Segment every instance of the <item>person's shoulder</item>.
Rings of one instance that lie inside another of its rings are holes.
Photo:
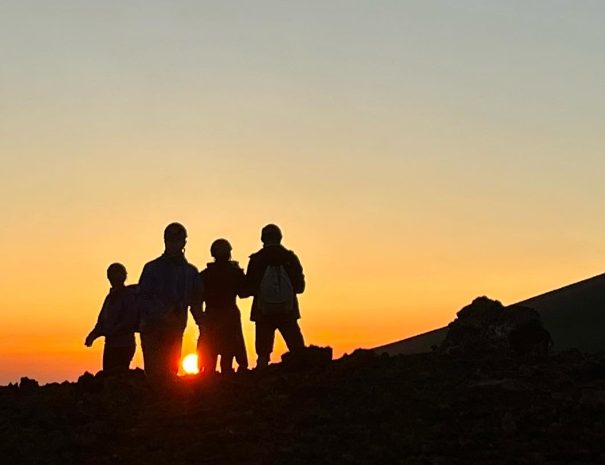
[[[251,254],[249,257],[250,260],[256,259],[260,258],[263,254],[265,250],[266,249],[261,249]]]
[[[138,284],[131,284],[125,286],[125,292],[128,294],[136,294],[138,290]]]
[[[293,250],[288,249],[282,246],[282,253],[289,258],[298,260],[298,258],[296,254]]]
[[[231,261],[229,262],[230,266],[230,270],[235,273],[239,274],[244,272],[243,268],[239,265],[239,262],[235,261]]]
[[[194,265],[191,263],[185,258],[184,261],[184,266],[188,273],[195,274],[197,275],[198,273],[198,268]]]
[[[190,263],[187,263],[187,268],[189,272],[197,275],[198,273],[198,268],[194,265]]]
[[[163,257],[163,255],[151,260],[144,265],[144,269],[151,269],[155,268],[161,264]]]
[[[207,263],[206,267],[200,271],[199,271],[198,275],[203,278],[204,277],[211,273],[212,269],[212,263]]]

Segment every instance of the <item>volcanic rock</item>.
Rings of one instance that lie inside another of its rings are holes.
[[[22,377],[20,380],[19,385],[19,389],[23,391],[30,391],[34,389],[39,387],[39,384],[37,380],[28,378],[29,377]]]
[[[228,376],[204,376],[181,378],[169,388],[152,388],[139,371],[116,377],[83,376],[78,382],[35,387],[27,396],[15,389],[0,389],[0,456],[6,464],[91,464],[98,465],[121,464],[144,465],[167,464],[365,464],[372,463],[433,464],[548,464],[603,463],[605,381],[593,367],[603,366],[603,355],[554,354],[548,357],[526,357],[521,365],[516,354],[495,351],[478,356],[473,352],[434,353],[386,358],[362,351],[326,364],[320,371],[313,368],[292,370],[285,364],[270,365],[270,369]],[[565,377],[565,384],[553,381]]]
[[[448,331],[445,339],[437,349],[443,353],[484,353],[497,352],[521,355],[536,354],[543,355],[547,354],[552,344],[550,336],[541,323],[539,314],[533,309],[522,306],[504,307],[499,301],[490,299],[486,297],[478,297],[469,305],[461,309],[457,314],[457,318],[448,325]]]
[[[281,357],[283,367],[286,368],[300,370],[306,370],[326,367],[328,365],[332,362],[333,352],[332,347],[320,347],[312,345],[296,352],[287,352]]]

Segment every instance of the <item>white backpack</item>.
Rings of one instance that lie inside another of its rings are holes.
[[[288,314],[294,312],[294,290],[290,279],[283,265],[269,265],[266,269],[260,284],[258,299],[258,307],[261,313],[265,315]]]

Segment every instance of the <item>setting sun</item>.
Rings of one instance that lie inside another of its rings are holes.
[[[185,373],[190,375],[194,375],[199,373],[198,358],[197,354],[193,353],[185,356],[182,361],[182,368]]]

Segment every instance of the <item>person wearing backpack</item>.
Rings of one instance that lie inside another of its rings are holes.
[[[305,347],[304,339],[299,326],[300,313],[297,295],[303,293],[305,289],[305,280],[301,263],[295,254],[281,245],[282,235],[280,228],[276,225],[271,224],[264,226],[261,233],[262,249],[251,255],[246,274],[246,290],[242,296],[253,296],[251,319],[256,325],[255,347],[257,354],[257,368],[263,368],[268,366],[274,343],[275,330],[279,330],[290,352],[294,353]]]
[[[202,371],[214,373],[219,355],[222,374],[232,373],[234,357],[238,365],[238,371],[245,371],[249,368],[241,322],[240,311],[236,302],[237,296],[242,293],[245,277],[244,272],[236,261],[231,260],[232,247],[226,239],[217,239],[212,244],[210,249],[214,262],[208,263],[205,269],[199,275],[202,282],[203,292],[203,301],[205,305],[200,327],[200,336],[198,342],[198,350]]]

